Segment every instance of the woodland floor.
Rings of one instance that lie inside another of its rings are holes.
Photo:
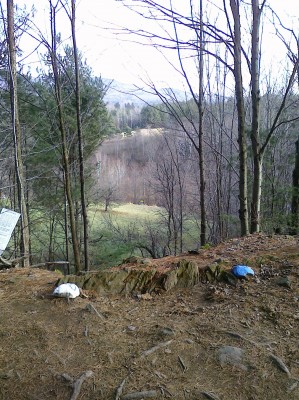
[[[299,237],[253,235],[242,239],[235,239],[201,252],[197,255],[180,256],[195,261],[204,268],[220,258],[226,266],[245,262],[256,271],[255,277],[232,286],[221,283],[217,284],[201,283],[190,289],[182,289],[154,295],[114,296],[99,297],[94,292],[70,301],[50,296],[59,274],[37,269],[13,269],[0,271],[0,400],[24,400],[71,399],[101,400],[162,398],[171,399],[270,400],[299,399]],[[224,363],[219,361],[219,350],[224,346],[232,346],[242,349],[244,358],[240,362]],[[170,257],[156,261],[161,267],[168,267],[180,258]],[[87,376],[83,383],[78,378],[88,371]],[[71,378],[76,385],[71,386]]]

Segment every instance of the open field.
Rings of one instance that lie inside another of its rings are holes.
[[[151,256],[145,251],[142,255],[139,248],[140,244],[151,247],[152,241],[161,248],[158,257],[163,255],[161,249],[167,245],[167,217],[163,208],[156,206],[149,206],[142,204],[121,204],[113,203],[106,213],[103,204],[93,204],[88,207],[89,223],[89,244],[90,264],[92,269],[101,269],[117,265],[130,256],[135,255]],[[50,216],[44,214],[40,211],[36,211],[31,217],[32,263],[37,264],[49,261],[66,260],[64,223],[62,211],[54,223]],[[183,251],[193,250],[199,247],[199,228],[193,216],[185,216],[184,221],[183,240],[184,244]],[[3,256],[9,260],[15,246],[12,238],[10,245]],[[71,247],[71,242],[69,239],[69,253],[72,254]],[[174,254],[168,250],[167,254]],[[80,242],[83,243],[83,237]]]
[[[89,223],[90,259],[92,268],[104,268],[118,264],[124,259],[130,256],[136,251],[134,238],[131,237],[124,241],[124,236],[133,230],[138,230],[138,235],[134,235],[141,239],[144,231],[144,222],[155,223],[158,219],[163,210],[156,206],[137,205],[130,203],[128,204],[112,204],[107,213],[104,210],[104,206],[100,204],[90,206],[88,211],[89,217]],[[63,212],[53,225],[51,218],[39,211],[35,211],[31,218],[31,238],[32,242],[31,253],[33,256],[33,264],[48,261],[49,247],[50,240],[52,240],[53,247],[51,260],[66,260]],[[5,258],[9,259],[15,247],[14,239],[13,237],[4,255]],[[110,228],[113,224],[114,229]]]
[[[143,224],[147,221],[153,222],[158,220],[158,214],[162,211],[160,207],[154,206],[138,205],[130,203],[128,204],[113,204],[107,213],[100,204],[89,208],[89,213],[91,233],[91,243],[90,248],[91,256],[94,268],[105,268],[119,264],[122,260],[130,256],[136,252],[134,245],[136,241],[132,239],[133,231],[139,231],[139,233],[143,231]],[[123,240],[131,231],[131,237],[127,237],[127,241]],[[96,239],[101,238],[100,241]],[[114,230],[112,229],[113,224]]]
[[[163,209],[157,206],[151,206],[128,203],[129,204],[113,204],[108,212],[104,212],[102,205],[96,205],[89,208],[90,223],[91,231],[91,256],[94,268],[104,268],[116,265],[133,254],[140,255],[140,251],[136,247],[136,243],[141,242],[147,243],[149,240],[147,233],[149,225],[153,226],[157,230],[157,234],[161,235],[161,243],[166,233],[166,226],[161,221],[161,217],[164,213]],[[199,235],[197,225],[191,220],[185,223],[185,236],[184,238],[186,249],[196,249]]]

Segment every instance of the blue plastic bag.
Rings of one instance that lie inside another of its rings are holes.
[[[237,265],[233,267],[231,271],[232,272],[234,276],[239,277],[246,277],[246,275],[253,275],[255,274],[252,268],[249,267],[245,265]]]

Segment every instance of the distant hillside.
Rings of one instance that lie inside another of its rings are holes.
[[[143,90],[132,85],[123,83],[115,80],[103,79],[104,83],[109,86],[109,90],[108,90],[104,100],[107,104],[113,105],[116,103],[123,105],[126,103],[133,103],[136,105],[143,106],[144,102],[151,104],[153,104],[160,101],[154,94],[147,93]]]
[[[95,186],[107,191],[113,189],[114,194],[117,195],[117,200],[124,203],[129,203],[140,204],[141,201],[148,205],[158,204],[158,198],[149,181],[154,181],[152,163],[159,144],[163,138],[159,129],[140,129],[127,134],[121,134],[115,135],[104,141],[95,153],[91,162],[95,167],[95,181],[98,182]]]
[[[104,99],[108,106],[114,106],[115,103],[119,103],[121,106],[127,103],[133,103],[137,106],[142,107],[145,103],[152,104],[160,102],[159,98],[154,94],[150,93],[150,89],[146,87],[142,88],[133,85],[127,84],[114,80],[103,78],[104,83],[110,87]],[[175,94],[179,99],[185,99],[185,94],[182,90],[172,89]],[[170,89],[160,88],[161,92],[165,92]]]

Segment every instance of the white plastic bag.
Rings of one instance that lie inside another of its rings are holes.
[[[64,283],[55,288],[53,294],[55,296],[68,298],[72,298],[73,299],[79,296],[80,295],[80,291],[79,287],[75,284],[71,283]]]

